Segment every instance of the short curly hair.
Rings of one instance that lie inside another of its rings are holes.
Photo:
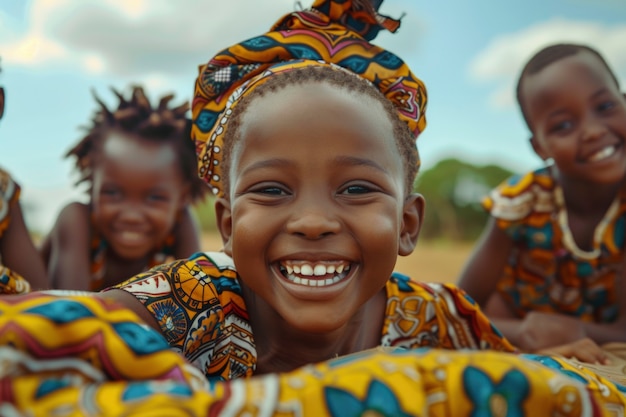
[[[281,90],[290,85],[300,85],[311,82],[316,83],[325,83],[342,90],[371,97],[380,103],[392,124],[395,143],[403,161],[405,191],[407,195],[413,192],[415,179],[419,168],[419,156],[416,144],[416,138],[406,123],[399,118],[395,106],[378,89],[366,80],[355,74],[326,67],[309,66],[275,75],[248,95],[242,98],[240,102],[234,108],[230,117],[224,140],[222,178],[224,190],[229,190],[229,171],[233,146],[239,139],[242,116],[252,101],[267,94]]]
[[[104,139],[111,131],[116,130],[137,135],[146,139],[173,144],[179,153],[181,170],[185,180],[190,186],[190,191],[193,202],[202,199],[207,193],[209,188],[197,175],[197,162],[194,145],[190,135],[191,121],[186,116],[189,106],[188,101],[173,108],[168,106],[175,95],[171,94],[161,97],[157,106],[152,106],[142,87],[134,85],[130,98],[126,99],[122,94],[113,88],[111,89],[120,101],[116,110],[110,110],[94,92],[94,97],[99,106],[92,119],[86,135],[73,147],[66,153],[65,157],[75,157],[75,166],[80,176],[76,184],[87,183],[91,191],[93,170]]]
[[[533,130],[524,104],[522,90],[524,82],[527,76],[536,74],[555,62],[582,52],[586,52],[590,53],[599,59],[600,63],[605,67],[615,84],[619,89],[619,82],[615,74],[601,54],[596,50],[586,45],[578,44],[561,43],[548,46],[539,51],[526,63],[519,76],[516,88],[516,96],[519,107],[523,117],[529,129]]]

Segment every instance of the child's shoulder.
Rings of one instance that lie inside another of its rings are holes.
[[[387,284],[387,291],[390,296],[396,296],[401,298],[417,296],[422,299],[431,300],[440,300],[448,298],[468,297],[464,291],[454,283],[424,282],[416,280],[404,274],[398,272],[394,272]]]
[[[134,294],[140,298],[152,297],[156,294],[162,295],[173,291],[195,300],[199,304],[209,303],[215,297],[221,298],[228,295],[233,296],[239,295],[241,291],[237,273],[231,257],[222,252],[199,252],[187,258],[159,265],[110,288],[118,288]]]
[[[555,209],[554,190],[556,183],[551,171],[547,166],[524,174],[513,175],[491,191],[482,201],[483,207],[495,218],[508,221],[518,221],[533,213],[549,213]]]
[[[57,225],[62,224],[75,226],[79,223],[84,224],[82,223],[88,222],[91,216],[91,205],[84,203],[74,201],[76,202],[71,202],[64,206],[60,211],[57,218]]]

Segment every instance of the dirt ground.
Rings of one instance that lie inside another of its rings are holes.
[[[456,282],[458,276],[465,262],[470,254],[472,248],[471,244],[466,243],[462,244],[434,242],[427,242],[421,241],[418,245],[414,253],[406,257],[399,257],[396,267],[397,271],[401,272],[421,281],[430,282]],[[203,250],[219,250],[222,244],[219,236],[215,234],[205,234],[203,237]]]

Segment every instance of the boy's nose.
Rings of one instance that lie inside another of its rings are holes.
[[[132,204],[125,204],[121,209],[119,215],[120,219],[127,222],[139,222],[143,220],[143,213],[140,207]]]
[[[319,239],[326,236],[338,233],[341,227],[340,221],[333,215],[331,210],[322,206],[310,207],[304,207],[294,207],[294,212],[290,217],[286,225],[286,229],[288,233],[298,235],[310,239]]]
[[[604,122],[595,118],[591,118],[587,123],[584,129],[583,134],[583,140],[597,140],[601,138],[608,133],[608,128]]]

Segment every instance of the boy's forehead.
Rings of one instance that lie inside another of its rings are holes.
[[[378,152],[382,150],[395,154],[396,150],[393,125],[382,105],[375,98],[363,93],[354,93],[343,88],[321,83],[306,83],[289,86],[261,96],[249,103],[242,117],[240,140],[246,143],[235,143],[235,148],[241,149],[239,145],[247,147],[252,143],[262,147],[271,142],[268,138],[286,137],[285,144],[289,144],[291,149],[280,149],[288,151],[295,151],[294,147],[302,148],[308,144],[321,143],[331,144],[335,141],[345,141],[351,138],[354,143],[359,143],[359,139],[374,145],[384,145]],[[323,153],[327,147],[317,148],[317,153]],[[333,140],[326,141],[327,137]]]
[[[554,91],[563,90],[568,91],[575,88],[581,84],[587,82],[592,81],[600,84],[617,86],[614,81],[609,70],[599,58],[592,53],[583,50],[569,56],[564,57],[553,62],[535,73],[526,75],[522,87],[522,97],[526,103],[537,97]]]
[[[551,63],[536,73],[527,76],[527,81],[531,81],[549,77],[559,78],[570,73],[573,69],[582,70],[609,80],[612,78],[608,68],[596,55],[586,50],[582,50],[572,55],[561,58]]]

